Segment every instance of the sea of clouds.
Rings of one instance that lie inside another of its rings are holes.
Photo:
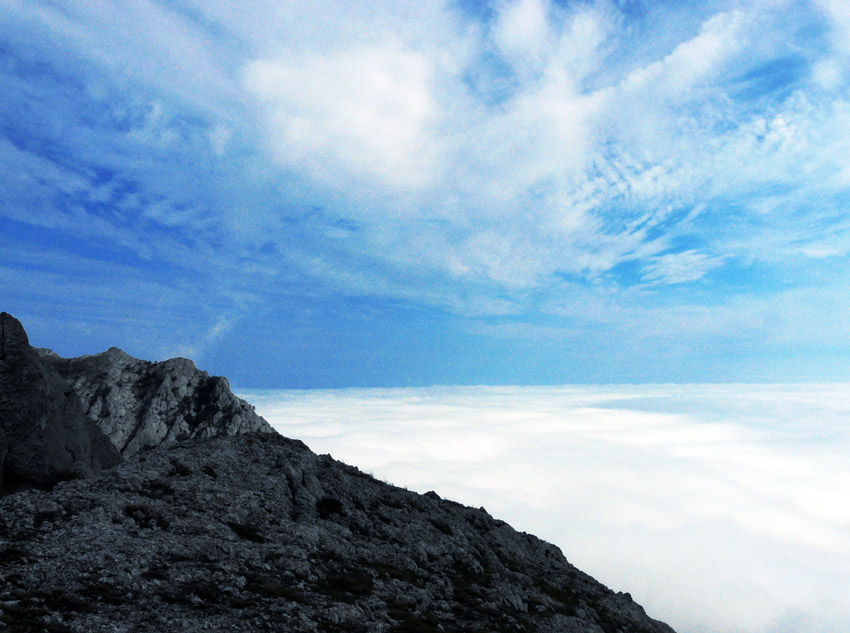
[[[241,392],[282,434],[304,440],[315,452],[327,453],[385,480],[421,492],[434,490],[444,497],[485,509],[514,526],[557,544],[571,562],[617,591],[628,591],[653,616],[669,623],[680,633],[821,633],[850,630],[850,413],[850,384],[824,385],[691,385],[539,387],[438,387],[419,389],[300,391],[247,391]]]

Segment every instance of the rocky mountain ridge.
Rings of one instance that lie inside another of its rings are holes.
[[[71,452],[90,466],[53,482],[32,479],[31,488],[0,496],[0,629],[11,631],[92,632],[121,631],[239,631],[465,632],[535,631],[542,633],[673,633],[669,627],[648,617],[628,594],[616,594],[569,564],[557,547],[515,530],[485,512],[442,499],[436,493],[417,494],[379,481],[326,455],[316,455],[299,441],[284,438],[246,414],[245,407],[225,396],[226,383],[203,374],[183,359],[157,364],[138,361],[115,349],[96,356],[64,359],[26,347],[13,318],[0,315],[0,430],[0,447],[21,462],[20,426],[27,421],[38,439],[46,429],[71,424],[63,433],[105,429],[98,441],[115,437],[124,451],[123,464],[95,468],[91,446]],[[51,460],[46,443],[26,440],[23,445],[37,464]],[[54,398],[57,404],[45,412],[33,405],[37,396]],[[139,432],[148,440],[134,444]]]
[[[233,394],[226,378],[214,376],[197,369],[192,360],[176,358],[160,362],[152,362],[137,359],[114,347],[97,355],[65,359],[48,350],[39,350],[40,359],[54,368],[78,397],[89,420],[96,424],[125,458],[133,456],[141,450],[188,439],[245,433],[272,432],[272,427],[254,411],[253,407]]]
[[[197,369],[191,360],[179,358],[156,362],[135,359],[116,347],[97,355],[65,359],[48,349],[31,347],[23,325],[4,311],[0,316],[0,489],[34,486],[47,487],[64,479],[90,476],[146,449],[192,438],[272,432],[271,426],[254,411],[253,407],[233,394],[226,378],[213,376]]]

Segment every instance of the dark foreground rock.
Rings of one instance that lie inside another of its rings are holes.
[[[4,311],[0,316],[0,489],[7,490],[33,486],[46,487],[60,480],[93,475],[120,462],[120,455],[95,424],[84,415],[80,402],[54,368],[43,361],[29,343],[26,333],[20,323]]]
[[[191,441],[147,451],[96,478],[60,483],[51,491],[26,491],[0,498],[0,621],[11,631],[369,631],[527,631],[581,633],[672,633],[669,627],[653,620],[625,594],[615,594],[569,564],[556,547],[508,526],[485,512],[440,499],[435,493],[420,495],[380,482],[327,456],[317,456],[299,442],[271,434]]]

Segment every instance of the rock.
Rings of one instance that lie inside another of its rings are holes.
[[[134,455],[143,449],[199,437],[272,432],[272,428],[251,406],[233,394],[226,378],[212,377],[206,372],[198,370],[190,359],[178,358],[157,362],[139,360],[114,347],[97,355],[65,359],[48,350],[39,350],[42,360],[58,371],[81,401],[88,418],[102,430],[125,458]]]
[[[6,490],[29,486],[48,487],[61,480],[89,476],[120,463],[120,455],[95,425],[84,414],[79,400],[52,366],[43,361],[30,345],[24,328],[14,317],[4,312],[0,314],[0,456],[1,465],[0,484]]]
[[[191,440],[145,451],[95,478],[62,483],[49,492],[25,491],[0,499],[0,577],[0,605],[18,599],[17,610],[0,616],[10,630],[61,630],[73,633],[125,630],[154,633],[164,630],[198,631],[427,631],[575,633],[673,633],[669,627],[652,619],[626,595],[614,593],[570,564],[557,547],[515,530],[481,510],[384,484],[352,467],[310,451],[303,443],[271,433]]]
[[[120,462],[122,456],[133,456],[143,449],[170,444],[186,439],[245,433],[272,432],[271,426],[246,403],[233,394],[227,380],[198,370],[190,360],[178,358],[156,363],[135,359],[115,347],[98,355],[66,359],[46,348],[32,348],[22,325],[10,315],[2,313],[2,337],[0,343],[0,483],[4,489],[31,486],[49,486],[62,479],[89,476]]]
[[[0,421],[0,489],[2,489],[3,477],[3,472],[6,454],[7,454],[7,442],[5,434],[2,427],[2,421]]]

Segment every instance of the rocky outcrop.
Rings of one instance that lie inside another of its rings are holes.
[[[103,434],[84,414],[79,400],[51,365],[44,362],[30,346],[24,327],[13,317],[3,311],[0,315],[0,484],[4,490],[33,486],[48,487],[60,480],[89,476],[120,463],[120,456]]]
[[[648,617],[628,595],[612,592],[568,563],[557,547],[514,529],[483,511],[445,500],[433,493],[421,495],[388,485],[326,456],[317,456],[301,443],[271,434],[190,441],[142,453],[98,478],[62,483],[48,493],[33,491],[0,498],[0,621],[12,630],[89,631],[233,631],[412,632],[673,633],[669,627]]]
[[[251,406],[233,394],[227,380],[198,370],[190,360],[179,358],[158,362],[138,361],[115,347],[98,355],[66,359],[47,349],[33,349],[21,323],[5,312],[0,317],[0,485],[4,491],[29,486],[45,487],[63,479],[89,476],[114,465],[146,448],[171,444],[185,439],[272,431],[270,425],[255,412]]]
[[[251,433],[272,432],[271,426],[254,411],[253,407],[233,394],[226,378],[213,376],[197,369],[191,360],[179,358],[158,362],[139,360],[114,347],[101,354],[64,359],[49,350],[39,349],[40,358],[58,372],[81,401],[87,417],[99,427],[124,457],[133,456],[143,449],[195,438]]]

